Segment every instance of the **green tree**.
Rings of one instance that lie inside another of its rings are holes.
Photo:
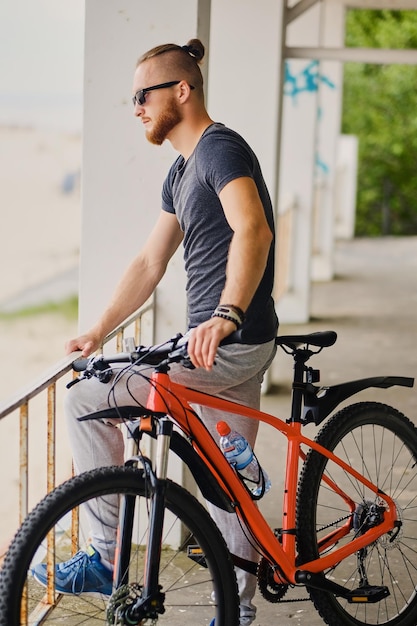
[[[391,234],[398,235],[417,234],[417,67],[410,65],[376,65],[347,63],[345,67],[344,86],[343,119],[342,132],[359,136],[359,166],[356,231],[358,235],[372,235]],[[349,10],[347,16],[346,45],[354,47],[417,48],[417,11],[363,10]]]

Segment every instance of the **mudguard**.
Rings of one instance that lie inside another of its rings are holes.
[[[186,438],[174,430],[171,440],[171,449],[189,468],[204,498],[216,506],[230,513],[235,512],[231,502],[203,461]],[[90,414],[78,418],[79,421],[93,420],[108,420],[118,418],[133,424],[133,428],[129,427],[133,437],[137,436],[138,427],[133,423],[139,418],[148,415],[147,410],[139,406],[124,406],[122,407],[106,409]],[[157,434],[153,431],[146,433],[155,438]]]
[[[303,417],[302,420],[304,424],[314,422],[317,426],[344,400],[361,391],[370,387],[383,388],[388,388],[394,386],[414,387],[414,378],[391,376],[386,377],[380,376],[352,381],[328,387],[319,387],[307,382],[303,393],[304,401]]]

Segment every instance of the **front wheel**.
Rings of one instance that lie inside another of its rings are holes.
[[[141,470],[129,467],[108,467],[90,471],[71,479],[53,491],[29,514],[10,546],[0,576],[0,625],[25,626],[32,623],[99,626],[126,623],[117,619],[118,608],[140,596],[143,583],[145,545],[148,534],[150,504],[153,489]],[[167,480],[166,505],[158,582],[164,595],[163,608],[156,618],[157,623],[181,626],[209,625],[214,618],[217,626],[236,626],[238,622],[238,594],[233,565],[222,536],[206,511],[191,494],[173,482]],[[31,573],[37,564],[46,562],[54,539],[55,564],[66,561],[89,543],[85,511],[93,498],[121,500],[125,495],[135,502],[135,518],[130,543],[131,549],[128,580],[109,597],[99,596],[49,594],[33,577]]]
[[[369,625],[416,626],[417,620],[417,430],[405,416],[389,406],[378,403],[360,403],[348,407],[333,416],[317,435],[317,441],[359,472],[393,499],[397,508],[398,527],[358,552],[343,560],[324,574],[338,584],[353,590],[367,585],[388,588],[389,596],[374,603],[351,603],[330,593],[309,589],[312,600],[325,622],[332,625],[360,626]],[[378,522],[378,497],[336,464],[314,451],[309,451],[301,476],[297,510],[297,533],[300,564],[328,554]],[[336,542],[323,540],[344,525],[350,527],[350,532]],[[349,496],[354,505],[348,504],[340,495],[341,491]],[[329,477],[339,493],[325,482],[324,477]]]

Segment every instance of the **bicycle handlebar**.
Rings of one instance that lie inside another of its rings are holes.
[[[73,370],[80,373],[84,372],[87,378],[97,374],[101,380],[100,373],[109,372],[110,366],[119,363],[138,363],[148,365],[158,366],[175,362],[188,361],[190,363],[187,352],[188,339],[180,334],[161,344],[148,347],[142,346],[138,346],[133,352],[124,352],[108,356],[101,355],[85,358],[81,358],[74,361],[73,366]]]
[[[187,352],[188,340],[188,336],[179,333],[174,337],[161,344],[147,347],[143,346],[138,346],[133,352],[124,352],[106,357],[102,355],[85,358],[80,358],[74,361],[73,366],[73,370],[79,373],[89,371],[92,376],[97,372],[101,372],[108,371],[111,364],[124,363],[137,363],[154,366],[168,365],[172,363],[178,362],[189,368],[193,368]],[[221,341],[221,346],[233,343],[242,343],[240,331],[235,331]]]

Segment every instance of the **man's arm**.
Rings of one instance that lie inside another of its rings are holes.
[[[242,177],[232,181],[224,187],[219,196],[227,220],[234,233],[231,242],[226,271],[226,281],[219,304],[227,304],[236,306],[246,311],[264,274],[270,247],[273,236],[265,216],[264,210],[254,181],[248,177]],[[198,326],[191,334],[188,350],[194,365],[211,370],[217,349],[221,340],[236,329],[235,323],[215,317]]]
[[[66,354],[82,349],[83,356],[87,356],[98,349],[104,338],[109,333],[146,302],[151,295],[164,274],[168,263],[181,242],[183,236],[175,215],[162,211],[143,248],[130,264],[121,279],[107,307],[98,321],[88,332],[81,336],[66,342]]]

